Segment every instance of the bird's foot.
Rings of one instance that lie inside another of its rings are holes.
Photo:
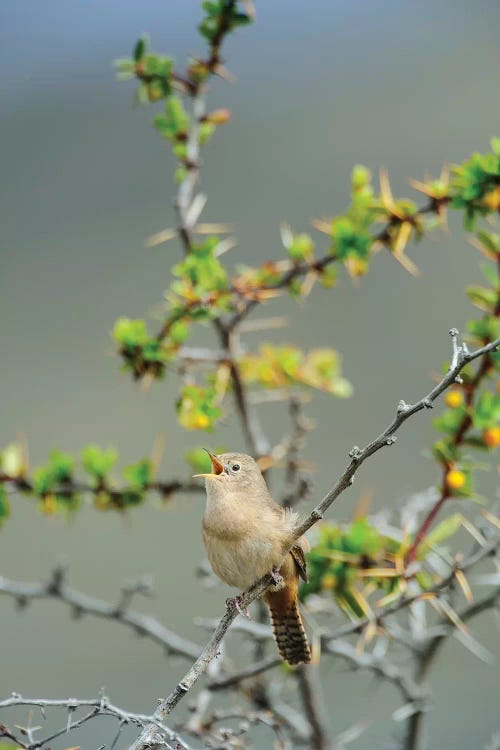
[[[284,581],[283,577],[277,568],[273,567],[270,573],[272,579],[275,586],[279,586],[281,587],[283,585]]]
[[[226,600],[226,604],[230,604],[234,606],[238,613],[249,620],[252,620],[249,612],[249,608],[242,605],[243,598],[241,595],[237,595],[237,596],[233,598],[229,598]]]

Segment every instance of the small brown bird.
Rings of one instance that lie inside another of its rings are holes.
[[[281,657],[291,665],[311,662],[311,653],[298,607],[298,590],[299,576],[307,581],[306,564],[304,554],[310,548],[305,537],[300,538],[287,553],[298,518],[294,511],[278,506],[272,499],[261,471],[252,457],[238,453],[226,453],[218,456],[209,453],[212,464],[212,473],[195,475],[206,478],[207,501],[202,526],[202,534],[209,561],[216,575],[229,585],[245,590],[266,574],[271,573],[275,582],[263,595],[270,610],[275,638]]]

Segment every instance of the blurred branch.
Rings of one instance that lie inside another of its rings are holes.
[[[331,738],[328,716],[327,716],[321,692],[318,667],[315,664],[299,665],[295,673],[306,716],[309,722],[311,729],[310,747],[314,750],[334,750],[334,744]]]
[[[438,632],[435,636],[428,638],[416,660],[415,678],[416,684],[425,690],[425,682],[440,650],[451,633],[461,633],[465,638],[469,637],[466,631],[457,630],[457,625],[451,621],[447,615],[443,616],[435,627]],[[429,704],[425,703],[415,704],[415,710],[408,719],[402,750],[425,750],[425,718],[429,708]],[[458,613],[458,619],[460,623],[464,623],[483,612],[500,606],[500,586],[494,589],[491,593],[480,600],[469,604]],[[476,651],[477,647],[473,640],[473,645]]]
[[[59,566],[54,569],[46,582],[36,583],[24,583],[0,577],[0,593],[14,598],[19,606],[25,608],[32,600],[57,600],[69,607],[74,618],[79,618],[85,615],[90,615],[121,624],[131,629],[139,636],[146,637],[162,646],[169,655],[177,655],[191,660],[196,658],[201,651],[201,647],[169,630],[153,617],[141,614],[129,608],[133,596],[150,590],[141,580],[123,587],[118,602],[114,605],[68,587],[65,582],[66,572],[65,567]]]
[[[271,292],[286,289],[296,279],[312,274],[319,276],[331,264],[339,261],[335,253],[329,252],[323,257],[309,261],[290,262],[277,281],[261,285],[258,290],[254,290],[254,297],[249,299],[241,299],[239,309],[229,320],[227,327],[231,330],[240,325],[261,300],[255,292]],[[430,214],[442,215],[443,207],[452,199],[446,195],[441,198],[432,198],[422,206],[417,209],[413,217],[402,217],[389,212],[389,218],[382,228],[372,236],[372,247],[384,246],[392,251],[393,237],[394,231],[406,222],[414,225],[419,216]],[[231,291],[237,296],[239,290],[232,286]]]
[[[453,383],[465,365],[489,352],[494,351],[500,344],[500,338],[472,352],[467,352],[461,349],[455,364],[444,377],[428,394],[413,405],[409,405],[401,401],[398,406],[396,417],[381,435],[363,449],[353,448],[350,453],[351,461],[337,482],[313,511],[297,528],[290,545],[321,519],[334,500],[351,485],[354,476],[362,463],[369,457],[387,445],[392,445],[395,440],[394,434],[405,421],[418,412],[432,407],[433,403],[442,392]],[[163,721],[190,690],[204,672],[211,660],[217,656],[220,644],[237,614],[237,610],[234,601],[228,600],[225,613],[207,644],[195,662],[175,688],[159,705],[154,714],[158,721]],[[142,750],[160,747],[162,741],[161,734],[155,725],[151,724],[140,735],[132,746],[133,750]],[[272,575],[267,575],[240,597],[240,607],[244,609],[262,594],[272,582]]]
[[[291,423],[291,431],[287,442],[285,478],[286,490],[281,504],[285,506],[293,506],[308,496],[311,491],[311,480],[307,473],[301,470],[301,455],[306,438],[313,426],[311,421],[305,417],[303,410],[304,402],[297,396],[292,396],[289,400],[289,411]]]
[[[105,495],[109,497],[112,504],[118,507],[123,507],[127,506],[126,499],[131,493],[131,487],[116,488],[103,483],[88,483],[69,479],[52,487],[48,496],[58,496],[69,499],[81,494],[85,494],[94,496]],[[203,487],[198,483],[188,480],[173,479],[168,481],[155,480],[148,482],[141,488],[141,492],[156,492],[164,499],[176,493],[188,494],[203,492]],[[15,476],[0,471],[0,485],[4,484],[12,491],[32,495],[39,495],[32,480],[27,475]]]
[[[254,457],[262,456],[268,453],[270,449],[270,444],[263,430],[254,406],[250,401],[237,362],[240,346],[239,335],[228,327],[219,319],[214,322],[221,342],[222,347],[230,353],[230,376],[233,389],[235,402],[242,429],[250,451]]]

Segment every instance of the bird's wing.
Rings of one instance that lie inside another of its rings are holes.
[[[299,575],[306,583],[308,580],[307,569],[304,551],[299,542],[291,548],[290,553],[292,556],[298,570]]]

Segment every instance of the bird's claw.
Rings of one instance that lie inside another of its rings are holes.
[[[243,598],[240,594],[235,597],[226,599],[226,603],[234,606],[238,613],[249,620],[251,620],[251,618],[248,607],[243,607],[242,602]]]

